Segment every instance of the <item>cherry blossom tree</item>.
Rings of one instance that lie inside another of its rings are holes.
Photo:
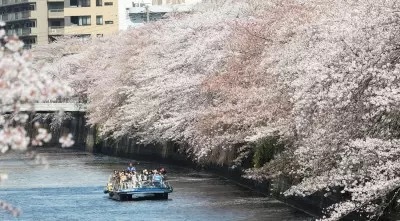
[[[68,80],[73,88],[88,99],[88,123],[99,126],[102,135],[117,139],[123,136],[136,137],[141,143],[172,141],[185,143],[188,151],[201,163],[234,163],[239,153],[248,154],[248,144],[269,136],[277,136],[287,143],[286,150],[262,168],[249,171],[248,176],[257,179],[274,177],[281,175],[297,177],[297,182],[283,194],[303,196],[321,193],[328,195],[337,192],[342,194],[341,200],[327,208],[325,220],[337,220],[354,211],[372,218],[379,217],[387,205],[397,198],[399,184],[399,131],[399,45],[399,3],[394,0],[331,1],[327,0],[270,0],[266,1],[245,0],[204,3],[188,14],[173,14],[167,19],[109,37],[93,39],[83,44],[71,38],[37,50],[56,50],[56,59],[51,58],[52,52],[43,53],[42,59],[53,63],[47,72]]]
[[[237,15],[229,10],[225,10],[222,15],[217,11],[206,11],[211,20],[204,20],[202,15],[178,15],[181,19],[173,19],[159,22],[115,36],[93,39],[93,43],[87,44],[81,55],[71,55],[53,64],[54,68],[80,64],[80,74],[70,73],[81,79],[90,82],[90,86],[86,88],[89,102],[89,123],[101,125],[102,133],[118,138],[123,135],[132,134],[142,138],[143,142],[151,142],[165,140],[186,140],[193,136],[188,128],[195,119],[197,113],[201,113],[207,104],[206,99],[206,93],[202,92],[202,81],[209,74],[220,68],[225,54],[223,50],[224,40],[228,33],[229,24],[224,18],[233,19]],[[110,49],[108,45],[113,42],[114,47]],[[70,68],[63,68],[67,73]],[[104,115],[105,111],[109,116]],[[114,62],[117,58],[118,62]]]
[[[5,23],[0,21],[0,107],[0,151],[3,155],[8,151],[26,151],[29,146],[39,146],[51,139],[51,135],[46,129],[42,128],[39,124],[35,124],[36,132],[32,138],[27,132],[25,126],[29,117],[28,113],[34,111],[33,104],[36,102],[51,100],[62,96],[66,96],[69,92],[69,87],[54,79],[46,73],[34,71],[31,66],[32,58],[31,53],[22,49],[24,43],[19,40],[17,36],[6,36],[5,28]],[[0,200],[0,207],[18,217],[21,211],[19,209],[4,201]],[[43,162],[44,159],[30,151],[28,154],[37,161]],[[7,174],[0,174],[0,182],[8,178]],[[71,145],[71,140],[67,138],[65,142]]]
[[[387,204],[396,198],[399,186],[398,141],[398,60],[398,37],[399,25],[398,14],[399,4],[395,1],[365,1],[353,2],[341,1],[319,3],[318,18],[297,28],[292,38],[280,45],[280,49],[266,58],[265,63],[270,71],[278,75],[282,82],[291,88],[293,108],[292,110],[295,148],[294,155],[298,167],[293,169],[292,173],[303,178],[299,184],[290,188],[285,194],[305,196],[324,191],[328,195],[337,191],[343,194],[343,201],[337,203],[328,208],[326,220],[337,220],[354,211],[368,214],[369,219],[380,217]]]

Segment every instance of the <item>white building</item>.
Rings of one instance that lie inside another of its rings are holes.
[[[177,12],[190,11],[194,5],[202,1],[203,0],[120,0],[118,12],[119,16],[119,30],[125,30],[131,27],[136,27],[142,25],[146,22],[153,21],[161,19],[166,13],[175,11]]]

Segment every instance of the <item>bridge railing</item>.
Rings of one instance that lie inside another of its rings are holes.
[[[55,112],[59,111],[74,112],[86,112],[87,107],[86,103],[35,103],[34,106],[34,111],[39,112]],[[28,108],[25,110],[23,109],[23,105],[21,108],[22,111],[28,111],[30,107],[26,107]]]
[[[78,97],[67,97],[65,98],[59,98],[51,100],[42,101],[39,103],[87,103],[87,99],[86,98]]]

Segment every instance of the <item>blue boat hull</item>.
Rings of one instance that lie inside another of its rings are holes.
[[[172,192],[174,190],[171,188],[135,188],[131,189],[128,189],[116,191],[113,191],[109,192],[109,197],[112,199],[120,201],[134,200],[155,199],[161,200],[161,199],[165,200],[168,199],[168,194]]]

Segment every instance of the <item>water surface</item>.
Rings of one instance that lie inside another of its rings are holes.
[[[250,190],[236,185],[230,181],[210,173],[194,171],[193,169],[147,162],[139,162],[138,169],[152,169],[163,165],[168,171],[168,180],[174,188],[174,192],[169,195],[170,200],[118,202],[110,199],[103,192],[108,177],[112,171],[125,168],[129,160],[120,158],[92,154],[75,150],[51,148],[37,150],[40,155],[48,160],[48,168],[36,164],[21,154],[8,154],[0,156],[0,172],[8,172],[9,180],[0,184],[0,198],[18,206],[23,212],[20,217],[16,218],[0,210],[0,220],[38,220],[42,221],[59,220],[82,221],[80,220],[153,221],[240,221],[310,220],[307,216],[274,199],[262,196]]]

